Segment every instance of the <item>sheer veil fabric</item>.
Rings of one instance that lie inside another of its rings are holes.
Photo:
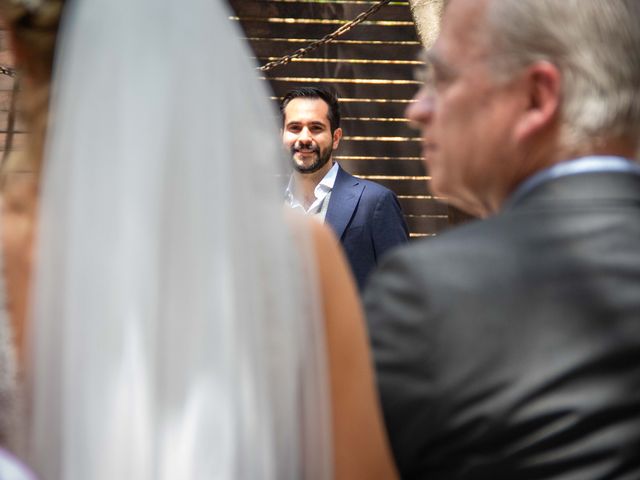
[[[43,179],[32,336],[30,457],[38,475],[49,480],[154,479],[331,479],[330,428],[323,327],[312,301],[314,288],[311,252],[299,255],[290,228],[283,226],[282,195],[273,173],[281,168],[282,155],[267,92],[259,81],[222,0],[80,0],[67,4],[56,63],[51,119]]]

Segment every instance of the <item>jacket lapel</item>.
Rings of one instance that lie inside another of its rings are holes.
[[[332,190],[327,211],[325,218],[325,222],[333,228],[338,238],[342,238],[344,232],[355,211],[364,188],[364,184],[356,178],[346,172],[339,166],[334,186]]]

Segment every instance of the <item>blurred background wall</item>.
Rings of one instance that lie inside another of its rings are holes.
[[[260,74],[269,85],[274,107],[286,91],[295,87],[313,84],[333,88],[340,98],[345,136],[337,153],[337,159],[350,173],[381,183],[396,192],[402,205],[413,238],[434,235],[451,225],[466,220],[466,216],[444,204],[429,192],[429,177],[420,158],[420,139],[418,133],[409,127],[403,112],[420,85],[414,78],[414,70],[422,64],[417,58],[421,47],[412,18],[408,1],[392,1],[367,20],[336,40],[291,63]],[[253,50],[256,64],[263,65],[321,38],[370,8],[379,0],[229,0],[231,8],[231,21],[238,23]],[[15,117],[14,78],[0,73],[0,156],[9,148],[19,149],[24,143],[26,135],[19,119]],[[0,28],[0,65],[10,67],[13,63],[7,48],[7,32]]]

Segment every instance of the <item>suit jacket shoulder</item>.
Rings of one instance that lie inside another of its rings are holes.
[[[389,255],[371,278],[364,298],[385,419],[394,452],[403,478],[469,479],[564,478],[597,479],[600,472],[631,467],[640,477],[640,461],[629,453],[627,445],[640,445],[640,396],[635,385],[640,384],[640,197],[640,180],[626,175],[583,175],[552,182],[489,220],[473,222],[438,237],[414,243]],[[552,457],[539,456],[538,452],[554,452]]]
[[[390,190],[377,183],[358,178],[339,168],[329,204],[325,220],[334,230],[341,241],[360,289],[364,287],[369,274],[383,256],[394,247],[407,242],[408,238],[408,229],[399,203],[394,193]]]

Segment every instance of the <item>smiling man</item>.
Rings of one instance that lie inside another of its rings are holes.
[[[384,254],[394,247],[407,241],[408,231],[399,203],[394,193],[376,183],[354,177],[341,168],[333,159],[333,151],[338,148],[342,135],[338,101],[334,94],[319,88],[308,87],[291,91],[284,96],[281,106],[283,121],[282,140],[285,147],[291,154],[293,171],[286,193],[286,200],[289,205],[330,225],[340,239],[360,290],[364,287],[369,274]]]
[[[640,137],[640,2],[636,0],[450,0],[445,8],[440,37],[426,55],[430,70],[425,83],[406,115],[422,133],[424,157],[434,191],[462,209],[485,218],[398,251],[386,258],[369,282],[365,300],[384,416],[402,479],[575,480],[640,479],[640,167],[633,159]]]

